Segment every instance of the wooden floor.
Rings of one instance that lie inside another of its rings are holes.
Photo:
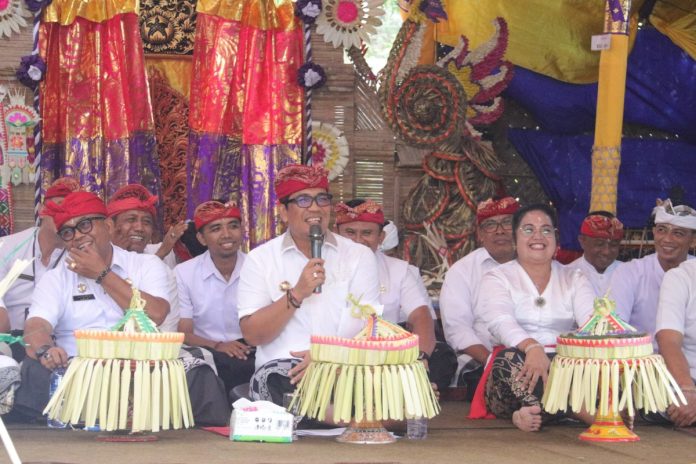
[[[473,421],[465,419],[469,404],[462,402],[444,402],[442,414],[431,421],[428,438],[423,441],[398,440],[394,445],[350,445],[337,443],[332,438],[304,437],[292,444],[239,443],[218,435],[198,429],[160,433],[158,441],[150,443],[104,443],[96,441],[94,432],[58,430],[12,424],[7,427],[25,464],[38,463],[162,464],[231,463],[306,463],[379,464],[396,463],[499,464],[503,463],[556,464],[591,463],[596,464],[649,463],[696,464],[696,435],[664,427],[638,424],[636,431],[642,440],[632,443],[593,443],[581,441],[576,437],[585,427],[566,425],[547,426],[539,433],[528,434],[518,431],[507,420]],[[0,463],[8,461],[0,449]]]

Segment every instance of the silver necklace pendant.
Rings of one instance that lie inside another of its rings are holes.
[[[540,296],[536,298],[534,302],[537,307],[542,307],[544,306],[546,302],[544,298],[541,296]]]

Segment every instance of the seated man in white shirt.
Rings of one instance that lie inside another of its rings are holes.
[[[618,315],[640,331],[655,335],[656,314],[661,283],[665,272],[694,257],[688,254],[690,248],[696,245],[696,211],[688,206],[682,205],[674,207],[669,199],[663,202],[659,200],[653,211],[655,217],[653,230],[655,253],[623,264],[614,272],[610,281],[610,294],[616,302]]]
[[[247,255],[241,273],[238,291],[238,302],[241,331],[247,343],[256,347],[256,371],[251,381],[250,392],[253,399],[264,399],[282,405],[283,394],[294,390],[309,362],[310,339],[312,335],[324,335],[353,337],[364,327],[365,321],[353,317],[346,298],[351,294],[365,304],[379,305],[379,283],[375,255],[367,248],[328,231],[331,209],[331,195],[328,191],[327,171],[320,167],[292,165],[279,170],[275,183],[275,196],[278,200],[280,219],[288,226],[285,233],[254,249]],[[309,233],[311,225],[318,225],[324,235],[320,257],[312,257]]]
[[[240,271],[246,255],[239,250],[242,240],[241,213],[238,207],[216,201],[209,201],[197,206],[194,216],[199,241],[209,248],[205,253],[178,265],[175,269],[179,298],[180,312],[179,331],[186,334],[185,342],[189,345],[207,348],[212,353],[219,377],[223,380],[227,394],[236,386],[249,382],[254,370],[254,348],[248,345],[242,337],[237,310],[237,293]]]
[[[2,238],[3,245],[0,249],[2,256],[0,267],[0,279],[4,278],[18,259],[33,259],[32,264],[24,271],[0,300],[0,320],[7,318],[8,327],[4,330],[0,327],[0,332],[11,332],[15,337],[23,334],[24,324],[35,286],[47,271],[57,266],[65,252],[63,243],[56,234],[56,229],[52,217],[40,217],[40,225]],[[53,182],[45,193],[44,202],[51,201],[60,204],[66,195],[80,189],[80,185],[75,179],[68,177],[62,177]],[[18,344],[13,344],[12,349],[14,358],[20,362],[25,356],[24,348]]]
[[[611,213],[604,211],[595,211],[588,214],[583,220],[578,238],[584,255],[567,265],[574,269],[578,269],[585,274],[590,281],[598,297],[604,296],[609,288],[609,282],[612,274],[622,263],[617,260],[620,246],[624,233],[623,224]]]
[[[511,197],[489,199],[480,203],[477,208],[476,219],[476,237],[480,247],[465,256],[452,265],[446,274],[440,295],[440,311],[446,340],[456,351],[458,358],[458,368],[455,385],[467,387],[467,398],[471,400],[492,347],[491,336],[484,322],[473,314],[480,282],[484,274],[489,270],[513,259],[515,255],[512,233],[512,216],[520,207],[519,203]]]
[[[679,427],[683,427],[696,425],[696,260],[690,260],[671,270],[666,273],[661,286],[656,321],[656,337],[660,353],[663,357],[669,371],[677,382],[687,400],[687,404],[678,406],[671,405],[667,411],[667,416],[672,423]]]
[[[119,189],[111,198],[107,204],[108,217],[113,223],[111,230],[111,243],[127,251],[156,255],[172,270],[176,265],[176,259],[172,249],[186,228],[186,223],[182,222],[170,228],[162,243],[158,244],[151,243],[155,228],[157,214],[156,207],[159,198],[152,194],[143,186],[139,184],[129,184]],[[172,299],[172,306],[164,322],[158,327],[161,331],[170,332],[177,331],[180,316],[178,304]],[[170,278],[175,281],[174,274],[170,272]]]
[[[334,206],[336,231],[342,236],[364,245],[372,250],[377,259],[380,288],[380,302],[383,306],[383,318],[394,323],[404,323],[407,328],[419,337],[420,357],[428,369],[431,381],[441,389],[448,387],[456,367],[451,350],[444,344],[436,348],[435,323],[436,316],[426,289],[421,278],[419,270],[405,261],[386,255],[378,249],[385,236],[384,227],[386,223],[382,207],[372,200],[355,199],[344,203],[339,203]]]
[[[177,241],[181,238],[187,227],[187,223],[183,221],[170,227],[161,243],[153,244],[152,239],[154,234],[157,215],[156,206],[159,198],[140,184],[129,184],[122,187],[113,194],[107,204],[108,214],[114,223],[112,242],[125,250],[140,253],[154,254],[164,261],[172,270],[177,264],[173,249]]]
[[[21,372],[22,382],[16,393],[15,408],[30,417],[40,415],[48,402],[49,380],[51,371],[59,367],[67,367],[68,358],[78,354],[74,334],[75,329],[108,329],[117,323],[129,307],[133,287],[138,288],[146,304],[146,312],[155,323],[161,323],[169,311],[170,304],[168,300],[171,290],[166,267],[158,257],[128,252],[112,245],[109,238],[111,222],[107,220],[107,210],[102,200],[93,193],[75,192],[66,196],[61,204],[47,202],[42,213],[53,218],[60,238],[65,242],[66,255],[61,265],[47,272],[36,287],[25,326],[25,339],[27,343],[27,357],[22,364]]]

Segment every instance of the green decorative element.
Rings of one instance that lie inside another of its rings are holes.
[[[114,331],[135,332],[152,333],[159,333],[159,330],[144,310],[146,302],[141,296],[140,291],[136,288],[132,286],[133,295],[130,302],[130,307],[122,318],[109,330]]]
[[[594,311],[592,316],[576,333],[582,336],[586,336],[590,335],[599,336],[626,334],[636,335],[638,331],[631,325],[621,319],[616,313],[616,303],[606,296],[596,298],[593,305]]]
[[[4,333],[0,333],[0,342],[4,342],[8,344],[18,343],[24,346],[26,345],[26,344],[22,336],[13,336],[10,334]]]
[[[138,332],[151,333],[158,333],[159,331],[153,322],[142,309],[137,308],[135,309],[128,309],[124,316],[119,320],[120,321],[109,330],[114,331],[120,331],[126,329],[126,325],[131,321],[134,321],[137,326]]]

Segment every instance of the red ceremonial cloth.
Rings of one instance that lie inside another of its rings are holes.
[[[505,197],[498,200],[490,199],[484,201],[478,204],[476,215],[477,223],[479,224],[486,219],[494,216],[508,214],[514,214],[520,207],[519,203],[513,197]]]
[[[103,216],[107,216],[107,209],[103,201],[95,194],[89,192],[79,191],[68,194],[60,205],[52,201],[47,201],[42,211],[41,215],[52,217],[55,223],[56,229],[60,229],[66,222],[73,218],[91,214],[95,214]]]
[[[225,204],[215,201],[208,201],[198,206],[195,211],[194,216],[194,222],[197,230],[200,231],[201,228],[210,223],[216,220],[224,218],[236,218],[241,220],[241,212],[237,207],[231,204]]]
[[[622,240],[624,233],[624,225],[616,218],[611,218],[601,215],[590,215],[584,219],[581,225],[580,233],[588,237],[601,238],[612,240]]]
[[[47,200],[58,197],[64,197],[71,193],[79,190],[80,186],[79,182],[75,179],[71,177],[62,177],[55,180],[47,190],[46,189],[44,200]]]
[[[358,221],[375,223],[381,225],[385,225],[385,219],[381,205],[371,200],[368,200],[363,203],[353,208],[342,202],[338,203],[334,208],[336,214],[335,225],[341,225],[347,223]]]
[[[494,347],[477,386],[475,393],[472,400],[469,414],[467,417],[470,419],[494,419],[497,417],[487,410],[485,402],[485,385],[492,369],[493,361],[499,352],[506,348],[502,344]]]
[[[112,217],[129,210],[137,210],[144,211],[150,214],[154,219],[157,215],[155,206],[158,200],[158,196],[154,195],[142,185],[138,184],[129,184],[119,189],[111,198],[107,205],[108,216]]]
[[[280,200],[286,198],[299,191],[310,188],[322,188],[328,191],[329,186],[328,175],[328,171],[322,167],[317,166],[297,165],[291,165],[285,167],[278,172],[275,183],[275,187],[276,197]]]

